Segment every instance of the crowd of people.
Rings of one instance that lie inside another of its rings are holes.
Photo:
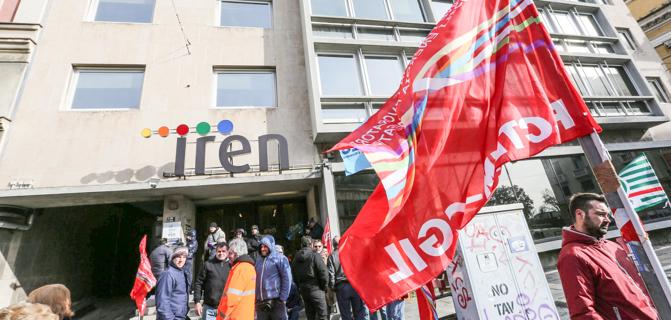
[[[301,240],[301,248],[292,256],[285,256],[283,246],[276,244],[273,235],[261,236],[258,226],[253,225],[248,238],[244,229],[236,229],[232,239],[226,242],[226,233],[213,221],[209,226],[209,232],[203,244],[205,261],[194,279],[191,275],[192,261],[198,248],[194,233],[187,233],[187,244],[171,250],[165,239],[162,244],[151,252],[152,271],[158,280],[155,295],[158,320],[187,319],[189,292],[193,293],[196,314],[204,320],[245,319],[297,320],[302,309],[309,320],[327,320],[332,313],[339,312],[341,319],[377,319],[376,314],[371,315],[359,296],[349,283],[341,267],[337,249],[339,238],[333,239],[334,251],[329,255],[321,238],[324,228],[311,218]],[[403,319],[403,300],[397,300],[379,312],[383,320]]]

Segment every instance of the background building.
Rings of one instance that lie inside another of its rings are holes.
[[[604,129],[602,136],[613,156],[616,169],[620,168],[643,151],[649,156],[667,192],[671,191],[671,136],[669,129],[668,79],[656,53],[622,1],[597,0],[563,1],[537,0],[536,4],[573,81],[587,102],[593,114]],[[302,1],[302,9],[311,115],[315,142],[320,150],[325,150],[374,113],[395,90],[405,68],[423,38],[450,7],[453,1],[405,0],[334,0]],[[580,147],[575,142],[549,149],[533,159],[507,164],[491,204],[522,202],[538,248],[552,260],[560,246],[561,228],[572,223],[567,208],[568,197],[575,192],[598,192],[598,187]],[[333,168],[340,228],[342,232],[350,225],[378,181],[372,172],[345,177],[343,165],[335,162]],[[648,230],[668,228],[671,209],[649,210],[642,215]]]
[[[630,0],[626,2],[635,20],[637,20],[644,32],[645,32],[651,43],[659,55],[666,70],[671,70],[671,1],[665,0]],[[632,45],[636,46],[632,38]]]
[[[189,226],[198,230],[200,253],[208,224],[214,220],[231,237],[230,230],[257,224],[291,250],[309,216],[317,217],[322,191],[321,160],[314,146],[309,123],[306,82],[298,1],[245,1],[65,0],[44,2],[46,13],[29,28],[42,28],[38,48],[32,56],[28,73],[24,65],[0,64],[0,78],[3,84],[15,78],[10,94],[21,98],[5,99],[5,90],[0,95],[0,115],[10,119],[12,126],[3,138],[0,159],[0,228],[0,252],[7,258],[9,267],[19,281],[0,283],[0,307],[19,298],[5,299],[24,289],[25,293],[45,283],[62,282],[72,289],[73,298],[127,296],[132,285],[138,262],[137,244],[144,233],[149,235],[152,246],[163,236],[178,241]],[[15,39],[26,39],[24,52],[36,45],[22,24],[0,24],[1,35],[10,33]],[[3,1],[2,14],[7,4],[20,3],[19,11],[36,0]],[[186,125],[188,134],[177,133],[180,124]],[[13,60],[29,60],[15,52]],[[9,67],[20,69],[13,73],[4,73]],[[0,40],[0,51],[6,47],[4,38]],[[149,139],[140,134],[148,127]]]

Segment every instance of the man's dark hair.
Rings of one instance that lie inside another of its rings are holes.
[[[161,244],[162,244],[164,245],[168,243],[168,239],[166,238],[162,238],[161,240]]]
[[[228,244],[225,242],[219,242],[221,243],[217,243],[215,247],[217,248],[215,249],[223,248],[224,246],[227,250],[228,248]]]
[[[577,209],[581,209],[583,211],[587,213],[591,207],[590,202],[595,201],[606,203],[606,198],[602,195],[591,193],[578,193],[573,195],[570,199],[569,204],[569,210],[574,221],[575,221],[575,214]]]

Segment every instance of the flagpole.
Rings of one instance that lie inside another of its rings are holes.
[[[651,242],[636,212],[629,201],[619,182],[617,174],[612,164],[610,155],[596,131],[588,136],[578,138],[590,166],[602,191],[611,209],[624,209],[638,236],[640,242],[632,241],[629,244],[636,259],[642,277],[658,312],[659,319],[671,319],[671,287],[661,264],[655,252]]]

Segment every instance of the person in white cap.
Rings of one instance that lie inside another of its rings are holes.
[[[157,283],[156,292],[157,320],[182,320],[186,318],[189,309],[188,304],[189,291],[191,283],[185,272],[184,267],[188,254],[188,248],[184,247],[178,247],[172,253],[168,269],[162,273]]]

